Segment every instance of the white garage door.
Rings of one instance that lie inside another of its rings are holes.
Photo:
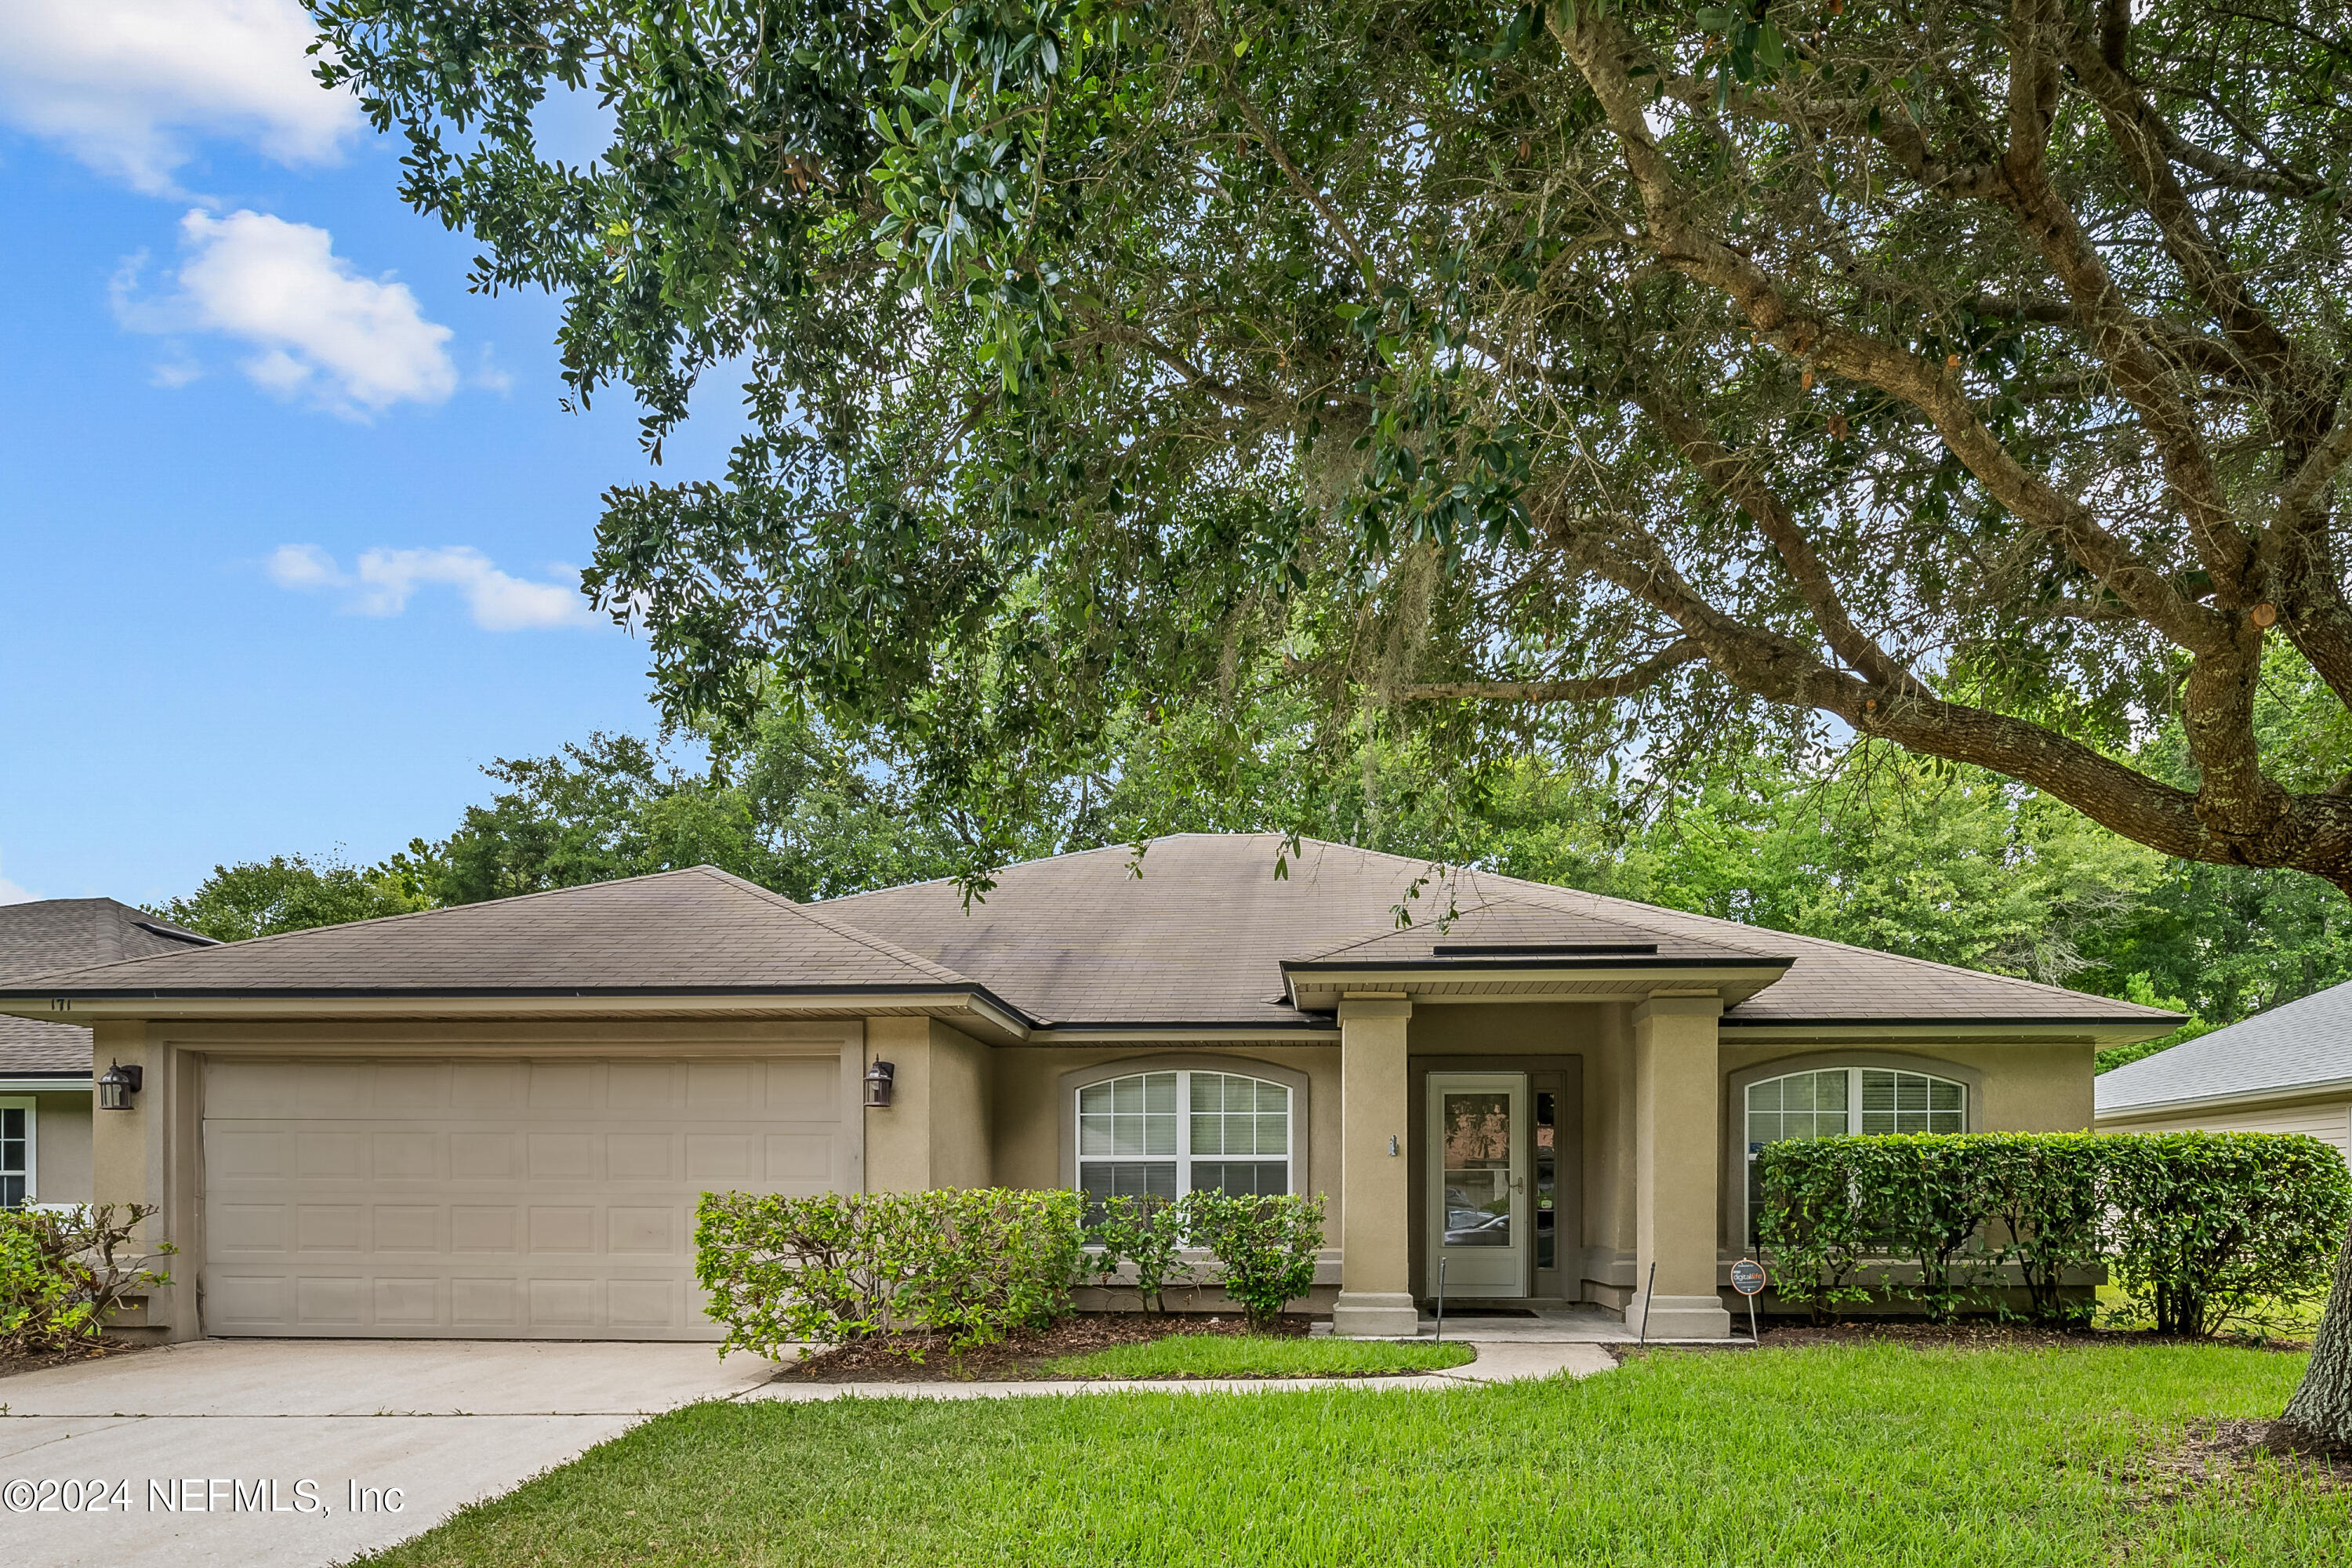
[[[777,1059],[210,1060],[205,1069],[204,1118],[204,1323],[213,1335],[707,1340],[719,1337],[693,1280],[693,1205],[703,1190],[721,1189],[809,1194],[842,1187],[851,1174],[839,1054]]]

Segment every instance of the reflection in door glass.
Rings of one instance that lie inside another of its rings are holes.
[[[1512,1243],[1508,1182],[1512,1136],[1509,1093],[1488,1091],[1443,1094],[1444,1219],[1444,1244],[1448,1247],[1507,1247]]]
[[[1545,1269],[1556,1267],[1556,1228],[1557,1093],[1538,1090],[1534,1096],[1535,1224],[1535,1268]]]

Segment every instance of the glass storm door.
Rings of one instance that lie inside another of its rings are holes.
[[[1426,1094],[1430,1246],[1426,1291],[1437,1292],[1439,1260],[1445,1261],[1444,1289],[1448,1298],[1516,1298],[1527,1295],[1532,1208],[1528,1188],[1529,1139],[1528,1078],[1517,1073],[1433,1074],[1428,1075]]]

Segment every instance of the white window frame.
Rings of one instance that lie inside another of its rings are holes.
[[[1751,1079],[1740,1086],[1738,1111],[1741,1147],[1745,1152],[1746,1168],[1740,1192],[1743,1238],[1753,1239],[1758,1200],[1754,1170],[1761,1146],[1752,1137],[1750,1097],[1760,1087],[1792,1078],[1843,1072],[1848,1075],[1845,1136],[1891,1136],[1864,1132],[1862,1079],[1867,1072],[1894,1072],[1899,1076],[1905,1074],[1951,1086],[1959,1091],[1959,1131],[1970,1129],[1973,1106],[1971,1086],[1961,1079],[1927,1070],[1924,1067],[1870,1062],[1861,1064],[1800,1067]]]
[[[1284,1193],[1301,1192],[1297,1115],[1299,1091],[1289,1084],[1242,1069],[1238,1063],[1234,1068],[1146,1066],[1093,1080],[1069,1089],[1070,1113],[1076,1131],[1074,1186],[1086,1191],[1084,1178],[1089,1165],[1159,1163],[1172,1158],[1167,1155],[1088,1155],[1084,1152],[1083,1096],[1089,1090],[1105,1089],[1123,1080],[1172,1073],[1177,1077],[1176,1120],[1176,1192],[1179,1196],[1192,1192],[1192,1173],[1196,1158],[1191,1147],[1192,1128],[1192,1087],[1196,1073],[1230,1078],[1276,1088],[1284,1096],[1285,1153],[1278,1157],[1284,1167]],[[1202,1163],[1273,1163],[1276,1156],[1211,1154],[1197,1157]]]
[[[0,1097],[0,1110],[22,1109],[26,1118],[25,1165],[21,1173],[25,1181],[25,1194],[21,1206],[27,1209],[38,1206],[37,1177],[38,1166],[37,1138],[37,1101],[31,1097]],[[0,1174],[17,1174],[14,1172],[0,1172]]]

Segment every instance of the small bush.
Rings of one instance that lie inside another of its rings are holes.
[[[2128,1311],[2152,1320],[2160,1332],[2209,1335],[2233,1322],[2263,1327],[2276,1314],[2325,1296],[2352,1206],[2352,1174],[2336,1148],[2303,1134],[2191,1132],[2115,1136],[2107,1140],[2106,1190],[2112,1214],[2110,1252],[2114,1279],[2130,1295]]]
[[[704,1194],[697,1209],[697,1274],[710,1298],[707,1312],[729,1330],[722,1346],[772,1355],[788,1344],[834,1343],[890,1331],[929,1335],[958,1351],[1001,1341],[1014,1331],[1045,1324],[1067,1314],[1082,1243],[1083,1194],[1066,1191],[941,1189],[922,1192],[786,1197],[733,1193]]]
[[[131,1233],[156,1211],[152,1205],[105,1205],[63,1210],[0,1210],[0,1348],[17,1353],[46,1353],[89,1345],[99,1338],[109,1318],[132,1298],[168,1282],[168,1275],[146,1266],[148,1258],[170,1252],[168,1246],[150,1252],[131,1248]]]
[[[1156,1312],[1165,1310],[1164,1291],[1171,1286],[1192,1283],[1197,1276],[1193,1264],[1182,1256],[1187,1239],[1188,1210],[1183,1200],[1152,1196],[1115,1195],[1096,1200],[1094,1215],[1087,1229],[1087,1268],[1105,1289],[1113,1288],[1123,1263],[1134,1266],[1134,1286],[1142,1307]]]
[[[1758,1156],[1764,1203],[1760,1238],[1776,1258],[1781,1298],[1832,1311],[1876,1298],[1916,1300],[1935,1318],[2003,1305],[1998,1292],[2017,1268],[2037,1321],[2080,1321],[2090,1303],[2063,1299],[2065,1276],[2105,1265],[2161,1331],[2200,1335],[2324,1295],[2352,1205],[2352,1175],[2332,1147],[2305,1136],[2279,1134],[1992,1134],[1790,1140],[1770,1144]]]
[[[1313,1284],[1318,1254],[1323,1240],[1324,1199],[1319,1195],[1253,1195],[1196,1191],[1183,1199],[1191,1238],[1218,1259],[1224,1292],[1243,1306],[1250,1321],[1258,1324],[1281,1313],[1288,1303],[1307,1294]]]

